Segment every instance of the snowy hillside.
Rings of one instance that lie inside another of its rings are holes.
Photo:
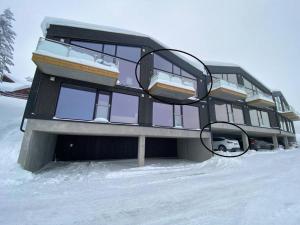
[[[131,160],[84,163],[64,163],[52,164],[38,174],[32,174],[21,169],[16,163],[18,152],[20,147],[22,134],[19,130],[19,126],[24,107],[26,101],[3,97],[0,98],[0,224],[11,225],[20,224],[24,225],[83,224],[93,225],[104,224],[184,224],[211,224],[215,225],[240,224],[247,225],[300,224],[300,151],[296,150],[268,152],[250,152],[242,157],[230,159],[215,157],[203,163],[198,164],[179,160],[147,160],[147,166],[142,168],[133,167],[137,163]]]

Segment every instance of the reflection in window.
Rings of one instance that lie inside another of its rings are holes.
[[[172,63],[168,61],[160,56],[156,54],[154,54],[154,68],[166,71],[172,73]]]
[[[103,51],[103,44],[95,43],[91,42],[77,41],[71,41],[71,44],[79,46],[93,50],[95,50],[101,52]]]
[[[228,123],[227,109],[226,104],[222,103],[220,103],[216,102],[215,104],[215,108],[216,120],[219,121],[227,121]]]
[[[105,44],[104,47],[103,52],[111,55],[115,55],[115,52],[116,46],[114,45]]]
[[[242,107],[234,105],[233,108],[232,106],[233,112],[234,122],[238,124],[244,124],[244,119]]]
[[[119,80],[122,86],[123,85],[133,87],[139,87],[139,85],[136,79],[135,72],[136,63],[134,63],[124,60],[119,59],[119,72],[120,70]],[[139,65],[137,69],[138,77],[139,77],[140,66]]]
[[[250,118],[252,126],[259,126],[259,121],[258,117],[257,110],[253,110],[253,109],[249,111],[250,114]]]
[[[58,118],[68,119],[87,120],[92,120],[93,118],[95,100],[96,94],[96,90],[92,89],[88,89],[74,86],[70,87],[62,86],[60,92],[56,110],[56,115],[54,115]]]
[[[138,102],[139,98],[137,96],[133,96],[124,94],[117,93],[113,93],[112,98],[111,115],[111,119],[110,117],[111,122],[132,123],[136,124],[137,122],[138,124]]]
[[[234,122],[233,114],[232,107],[230,104],[227,104],[227,111],[229,122]]]
[[[174,117],[175,127],[182,127],[182,119],[181,106],[179,105],[175,105],[174,108]]]
[[[160,103],[153,102],[153,125],[156,126],[163,126],[172,127],[173,125],[173,109],[172,105]]]
[[[109,110],[110,107],[109,102],[110,96],[109,94],[105,94],[100,93],[99,92],[98,99],[96,106],[96,113],[95,120],[97,121],[104,122],[108,122]]]
[[[270,123],[268,113],[263,111],[260,111],[261,117],[261,126],[268,127],[270,127]]]
[[[183,120],[184,128],[191,129],[198,129],[200,128],[199,123],[199,111],[198,107],[188,106],[189,105],[184,105],[183,108]]]

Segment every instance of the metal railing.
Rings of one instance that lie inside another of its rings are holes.
[[[155,68],[152,77],[151,75],[150,81],[150,85],[155,83],[155,82],[159,80],[168,82],[169,83],[175,85],[173,86],[179,85],[185,87],[193,88],[196,92],[197,88],[197,81],[195,77],[195,79],[179,75],[171,73],[156,69]]]
[[[117,58],[108,54],[102,53],[77,46],[49,39],[43,38],[41,37],[38,42],[36,49],[36,53],[55,55],[69,59],[77,60],[78,62],[85,63],[93,63],[94,65],[101,64],[105,65],[106,66],[113,66],[119,68],[119,62]]]

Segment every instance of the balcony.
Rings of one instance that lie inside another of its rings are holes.
[[[167,72],[156,70],[154,70],[154,74],[151,78],[149,87],[148,88],[149,93],[154,95],[173,99],[180,100],[186,100],[196,96],[197,94],[197,83],[195,79],[190,78],[173,74]]]
[[[80,80],[104,85],[111,86],[115,85],[119,75],[118,62],[116,58],[94,51],[72,45],[60,42],[42,38],[40,38],[35,52],[33,52],[32,60],[37,65],[38,69],[44,73],[56,76],[72,79]]]
[[[249,105],[259,107],[273,107],[275,106],[275,102],[273,100],[272,96],[261,93],[259,93],[257,94],[248,96],[246,99],[246,101],[248,104]]]
[[[279,111],[280,114],[285,117],[293,121],[300,121],[300,113],[296,111],[293,107],[289,105],[289,108],[283,111]]]
[[[224,80],[218,80],[214,82],[211,90],[210,95],[211,96],[223,99],[230,100],[242,100],[246,98],[247,96],[247,94],[243,87],[226,81]],[[210,88],[210,85],[208,85],[208,88]]]

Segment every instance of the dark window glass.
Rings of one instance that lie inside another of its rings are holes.
[[[87,48],[101,52],[103,51],[103,45],[98,43],[87,42],[81,41],[71,41],[71,44],[77,45],[83,47]]]
[[[119,80],[122,86],[123,85],[133,87],[139,87],[139,84],[138,84],[136,79],[135,72],[136,63],[134,63],[124,60],[119,59],[119,72],[120,70]],[[140,66],[139,65],[137,69],[138,77],[139,77]]]
[[[105,44],[104,47],[104,51],[103,49],[104,53],[106,53],[111,55],[115,55],[115,50],[116,46],[114,45]]]
[[[244,124],[244,119],[242,107],[238,106],[234,106],[232,107],[233,111],[234,122],[238,124]]]
[[[173,125],[173,109],[172,105],[160,103],[153,102],[153,125],[161,126],[165,126],[172,127]]]
[[[141,55],[141,49],[136,47],[119,46],[117,46],[117,56],[122,58],[136,62],[140,59]]]
[[[175,65],[173,65],[173,72],[174,74],[181,75],[181,73],[180,68]]]
[[[88,90],[77,87],[71,88],[62,86],[60,92],[55,116],[59,118],[71,119],[84,120],[92,120],[93,118],[95,100],[96,94],[96,90]]]
[[[154,54],[154,67],[157,69],[159,69],[172,73],[172,63],[171,63],[160,56],[156,54]]]
[[[199,123],[199,111],[198,107],[196,107],[184,105],[183,108],[183,120],[184,128],[193,129],[198,129],[200,128]]]
[[[222,103],[220,103],[216,102],[215,105],[216,121],[228,121],[227,109],[226,104]]]
[[[132,123],[138,123],[138,102],[139,98],[137,96],[133,96],[124,94],[117,93],[113,93],[112,99],[111,118],[111,122]]]

